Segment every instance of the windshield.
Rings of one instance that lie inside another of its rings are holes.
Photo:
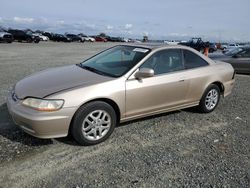
[[[150,52],[150,49],[138,47],[128,46],[116,46],[100,53],[93,57],[87,60],[80,64],[81,67],[93,72],[97,72],[96,73],[114,77],[119,77],[123,75],[127,72],[134,66],[143,58]]]
[[[225,55],[230,56],[236,55],[237,54],[243,50],[242,48],[235,48],[231,50],[229,50],[229,51],[225,53]]]

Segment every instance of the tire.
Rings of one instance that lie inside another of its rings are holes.
[[[200,101],[198,108],[200,112],[205,113],[209,113],[213,111],[217,106],[219,102],[220,98],[220,90],[218,86],[214,84],[212,84],[208,86],[208,87],[205,91]]]
[[[92,145],[100,143],[107,139],[112,133],[116,125],[117,121],[117,117],[115,112],[113,108],[108,104],[104,102],[100,101],[95,101],[97,102],[92,102],[85,105],[79,108],[74,117],[71,126],[71,133],[73,137],[79,144],[84,145]],[[100,116],[99,118],[97,117]],[[105,128],[102,127],[104,126]]]
[[[26,41],[28,43],[32,43],[32,39],[31,38],[27,38]]]

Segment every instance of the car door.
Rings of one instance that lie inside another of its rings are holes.
[[[213,73],[212,68],[210,71],[208,62],[205,60],[200,56],[192,51],[185,49],[183,49],[184,64],[185,70],[185,79],[189,84],[188,88],[186,92],[186,102],[188,103],[192,103],[199,102],[202,96],[204,91],[204,87],[206,86],[209,79]]]
[[[140,68],[150,68],[154,70],[154,77],[144,78],[140,80],[136,79],[133,74],[126,82],[126,117],[134,117],[159,111],[159,112],[168,108],[174,107],[185,103],[185,97],[188,84],[185,80],[185,77],[182,54],[180,49],[171,49],[167,50],[163,50],[156,52],[148,59],[144,62]]]
[[[244,49],[236,55],[230,59],[229,63],[233,66],[237,73],[248,73],[249,75],[250,71],[250,49],[246,48],[248,49]]]

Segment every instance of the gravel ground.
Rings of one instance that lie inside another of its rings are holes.
[[[76,63],[114,44],[115,43],[62,43],[42,42],[38,44],[13,43],[9,44],[0,44],[0,187],[107,187],[234,187],[250,187],[250,80],[249,76],[236,75],[236,85],[233,92],[229,97],[222,99],[217,109],[209,114],[201,114],[192,109],[182,110],[142,119],[123,124],[116,128],[110,139],[96,146],[85,147],[79,146],[70,138],[53,139],[45,140],[35,138],[28,135],[15,126],[8,113],[5,102],[6,93],[16,81],[31,73],[51,67]]]

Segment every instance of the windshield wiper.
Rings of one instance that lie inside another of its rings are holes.
[[[87,66],[80,63],[81,64],[75,64],[78,66],[82,68],[90,71],[101,75],[113,77],[117,77],[116,76],[108,73],[103,72],[92,67]]]

